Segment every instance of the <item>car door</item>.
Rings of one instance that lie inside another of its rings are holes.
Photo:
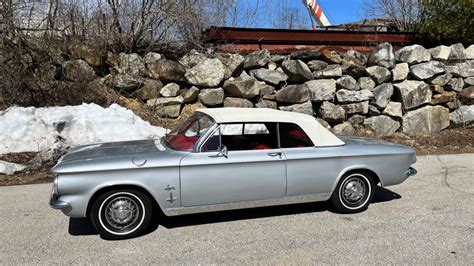
[[[180,167],[181,189],[181,202],[184,207],[220,204],[280,198],[286,195],[286,173],[285,158],[282,152],[278,147],[278,141],[276,129],[276,125],[267,123],[266,127],[275,127],[263,134],[245,134],[253,130],[251,126],[258,129],[262,124],[234,124],[230,125],[220,125],[206,143],[214,143],[214,148],[207,147],[201,151],[190,154],[181,160]],[[218,151],[217,147],[225,145],[227,140],[228,148],[227,154],[223,154]],[[273,143],[258,143],[259,140],[267,141],[274,138]],[[218,145],[215,145],[217,139]]]

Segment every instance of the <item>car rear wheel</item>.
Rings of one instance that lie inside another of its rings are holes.
[[[116,190],[105,193],[97,198],[93,204],[91,209],[90,216],[92,223],[102,237],[110,240],[132,238],[138,236],[143,233],[150,223],[152,215],[152,203],[148,196],[139,191],[133,190]]]
[[[337,186],[330,199],[331,202],[337,212],[344,213],[354,213],[361,212],[367,209],[373,198],[374,194],[374,183],[373,178],[369,175],[363,172],[354,172],[345,175],[342,177]]]

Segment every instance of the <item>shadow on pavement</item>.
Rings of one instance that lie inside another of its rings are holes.
[[[169,229],[196,225],[218,223],[233,221],[255,219],[261,218],[282,216],[317,212],[332,211],[330,204],[326,202],[318,202],[314,203],[307,203],[257,208],[206,213],[184,215],[182,216],[168,217],[158,211],[155,214],[150,227],[143,235],[151,233],[157,229],[159,225]],[[81,235],[94,235],[98,234],[93,226],[87,218],[70,218],[69,227],[69,234],[76,236]],[[382,203],[388,201],[400,199],[400,195],[385,188],[377,186],[372,204]]]

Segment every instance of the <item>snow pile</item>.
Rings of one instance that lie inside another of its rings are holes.
[[[144,121],[129,110],[114,103],[106,109],[95,104],[83,104],[78,106],[52,107],[39,108],[29,107],[12,107],[0,113],[0,154],[23,152],[41,152],[58,149],[62,147],[74,146],[91,143],[146,139],[162,137],[166,132],[164,128],[152,126],[149,122]]]
[[[0,174],[12,175],[16,172],[24,170],[26,167],[26,166],[18,164],[6,162],[7,161],[1,161],[0,159]]]

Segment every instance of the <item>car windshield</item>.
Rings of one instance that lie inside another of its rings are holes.
[[[165,140],[166,143],[171,149],[185,151],[193,151],[196,143],[201,136],[205,134],[210,127],[215,123],[212,118],[206,115],[201,113],[197,113],[189,118],[179,125],[176,128],[166,135]]]

